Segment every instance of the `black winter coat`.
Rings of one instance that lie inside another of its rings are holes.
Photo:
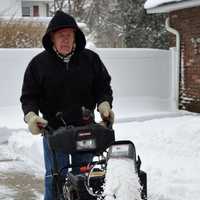
[[[56,28],[56,16],[63,17],[64,15],[66,23],[69,16],[61,12],[62,13],[57,13],[53,19],[54,20],[53,27],[51,27],[52,21],[51,21],[43,40],[43,44],[46,50],[34,57],[26,69],[23,82],[21,100],[23,110],[25,115],[29,112],[32,111],[38,114],[40,111],[43,115],[43,117],[49,121],[50,126],[56,128],[60,126],[61,122],[55,118],[57,112],[63,112],[66,123],[76,125],[81,125],[81,107],[83,106],[93,111],[97,105],[104,101],[108,101],[112,107],[112,90],[110,84],[111,78],[98,55],[94,52],[85,48],[85,41],[83,41],[83,34],[79,35],[76,35],[77,40],[82,43],[78,45],[79,48],[75,50],[75,52],[71,58],[69,63],[65,63],[53,50],[51,45],[50,47],[48,41],[50,39],[49,34],[51,31],[59,28],[59,20]],[[79,34],[81,30],[77,28],[77,34]]]

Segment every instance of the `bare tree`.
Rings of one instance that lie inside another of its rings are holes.
[[[58,10],[65,10],[66,6],[67,8],[68,2],[65,0],[54,0],[53,3],[50,4],[50,14],[52,15]],[[69,2],[71,1],[69,0],[68,0]]]
[[[120,11],[117,6],[118,5],[117,0],[108,1],[106,0],[100,0],[102,1],[96,0],[92,0],[89,8],[85,14],[84,19],[84,21],[88,26],[93,34],[93,38],[95,42],[98,47],[122,47],[123,45],[123,37],[122,39],[123,33],[122,35],[123,30],[121,22],[120,14]]]
[[[66,12],[75,17],[79,18],[83,15],[84,9],[85,4],[86,6],[86,2],[89,0],[54,0],[50,7],[51,14],[53,14],[58,10],[62,10]]]

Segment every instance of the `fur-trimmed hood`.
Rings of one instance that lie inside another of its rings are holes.
[[[86,41],[84,33],[81,30],[78,26],[74,18],[60,10],[56,12],[54,16],[50,21],[45,34],[42,39],[42,42],[44,47],[47,51],[51,51],[52,49],[53,44],[51,40],[51,33],[57,30],[64,28],[74,28],[75,30],[75,37],[76,47],[75,51],[80,51],[84,49],[86,44]]]

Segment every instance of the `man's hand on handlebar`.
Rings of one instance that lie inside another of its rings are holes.
[[[105,102],[100,103],[98,107],[98,110],[101,116],[102,120],[100,123],[102,125],[106,127],[111,126],[113,125],[114,121],[114,113],[111,109],[110,105],[107,101],[103,101]]]
[[[33,112],[30,112],[26,114],[24,120],[25,118],[25,122],[28,124],[28,128],[30,132],[34,135],[40,134],[43,133],[45,127],[47,126],[48,122],[48,121],[37,115]]]

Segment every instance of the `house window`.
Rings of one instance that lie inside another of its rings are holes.
[[[22,7],[22,16],[25,17],[30,16],[30,7]]]
[[[35,17],[39,16],[39,6],[33,6],[33,16]]]

